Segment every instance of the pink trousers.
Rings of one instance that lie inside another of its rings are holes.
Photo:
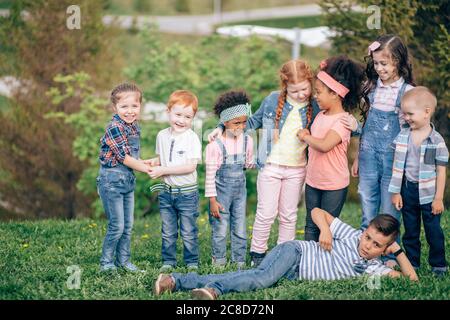
[[[251,252],[262,253],[266,252],[268,248],[267,244],[270,234],[272,224],[277,216],[279,221],[278,244],[295,239],[298,206],[302,189],[305,179],[306,171],[306,167],[295,167],[283,166],[272,164],[266,164],[264,168],[258,173],[257,182],[257,188],[258,198],[256,215],[253,227],[253,231],[251,245]]]

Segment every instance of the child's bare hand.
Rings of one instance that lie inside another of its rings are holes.
[[[218,127],[219,128],[215,128],[208,136],[208,142],[212,142],[223,132],[222,128]]]
[[[323,231],[321,230],[319,238],[319,244],[323,249],[327,251],[331,251],[332,249],[332,235],[330,230],[325,230]]]
[[[387,247],[383,253],[383,255],[385,255],[386,256],[391,254],[397,251],[401,248],[399,244],[395,241],[388,247]]]
[[[305,136],[310,135],[310,131],[307,129],[302,129],[298,131],[297,136],[300,139],[298,140],[304,141]]]
[[[210,197],[210,211],[212,216],[218,219],[221,219],[220,212],[224,210],[224,207],[218,202],[216,200],[213,196],[211,199]]]
[[[442,214],[443,210],[444,212],[444,207],[443,200],[441,199],[434,199],[432,203],[432,214],[437,215]]]
[[[398,193],[396,193],[391,196],[392,203],[396,209],[396,210],[400,210],[403,206],[403,203],[401,195]]]
[[[351,173],[352,177],[358,177],[359,166],[359,162],[358,157],[356,157],[352,165],[351,169]]]
[[[341,123],[345,126],[344,127],[352,131],[355,131],[358,127],[358,122],[354,116],[350,114],[346,115],[344,115],[344,116],[340,118]]]
[[[159,164],[159,159],[157,158],[154,158],[150,159],[144,160],[144,163],[152,167],[158,166]]]
[[[154,166],[156,167],[151,167],[148,174],[152,179],[156,179],[164,175],[165,175],[165,168],[160,166]]]

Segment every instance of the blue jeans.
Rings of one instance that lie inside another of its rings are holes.
[[[129,262],[130,256],[131,236],[133,224],[135,177],[131,170],[122,165],[112,168],[101,167],[97,181],[97,187],[108,221],[106,236],[103,243],[102,254],[100,262],[101,266],[109,265],[114,263],[119,266],[122,266]]]
[[[440,224],[441,215],[433,215],[431,211],[431,203],[420,205],[419,198],[418,183],[413,183],[404,179],[401,191],[403,202],[402,214],[404,223],[405,231],[402,239],[406,254],[412,265],[417,268],[420,267],[421,245],[420,239],[421,225],[421,216],[424,224],[426,240],[430,247],[428,259],[430,266],[439,268],[446,267],[444,234]]]
[[[255,269],[246,270],[213,275],[199,275],[196,273],[190,273],[186,274],[174,273],[172,275],[175,280],[175,290],[189,290],[197,288],[206,287],[213,288],[219,295],[231,292],[244,292],[264,288],[268,288],[283,278],[291,280],[297,280],[299,276],[299,265],[301,257],[301,248],[298,241],[293,240],[278,245],[270,251],[258,267]]]
[[[391,195],[388,191],[388,189],[392,173],[394,154],[395,150],[392,145],[394,139],[400,130],[398,114],[394,112],[386,112],[371,108],[368,118],[363,128],[360,145],[359,156],[359,179],[358,192],[360,196],[362,208],[362,221],[361,228],[366,229],[372,219],[376,217],[381,209],[381,213],[390,214],[400,221],[401,216],[400,211],[396,210],[391,200]]]
[[[198,230],[196,221],[199,215],[198,209],[199,205],[199,195],[198,191],[186,193],[177,193],[161,192],[159,195],[159,200],[160,214],[162,222],[162,255],[163,265],[169,265],[176,266],[176,244],[178,236],[178,222],[183,243],[183,252],[184,262],[189,266],[198,265],[199,248],[198,245]]]
[[[305,235],[305,241],[309,241],[312,240],[317,242],[319,240],[320,230],[313,221],[311,214],[312,210],[317,207],[326,211],[335,217],[339,217],[342,209],[345,202],[348,189],[348,186],[342,189],[336,190],[322,190],[314,188],[306,184],[305,191],[306,214]]]

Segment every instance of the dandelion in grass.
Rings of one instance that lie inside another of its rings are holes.
[[[145,240],[143,239],[149,239],[149,234],[144,234],[141,236],[141,239]]]
[[[304,234],[304,230],[303,229],[301,230],[297,230],[296,233],[299,234]]]
[[[25,249],[29,247],[29,243],[23,243],[22,246],[23,249]]]

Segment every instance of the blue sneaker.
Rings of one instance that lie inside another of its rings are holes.
[[[447,271],[447,267],[432,267],[432,271],[435,276],[439,278],[442,278],[446,276],[448,269]]]
[[[101,265],[100,267],[100,271],[103,272],[116,271],[117,269],[117,267],[112,263],[107,263],[109,264]]]

